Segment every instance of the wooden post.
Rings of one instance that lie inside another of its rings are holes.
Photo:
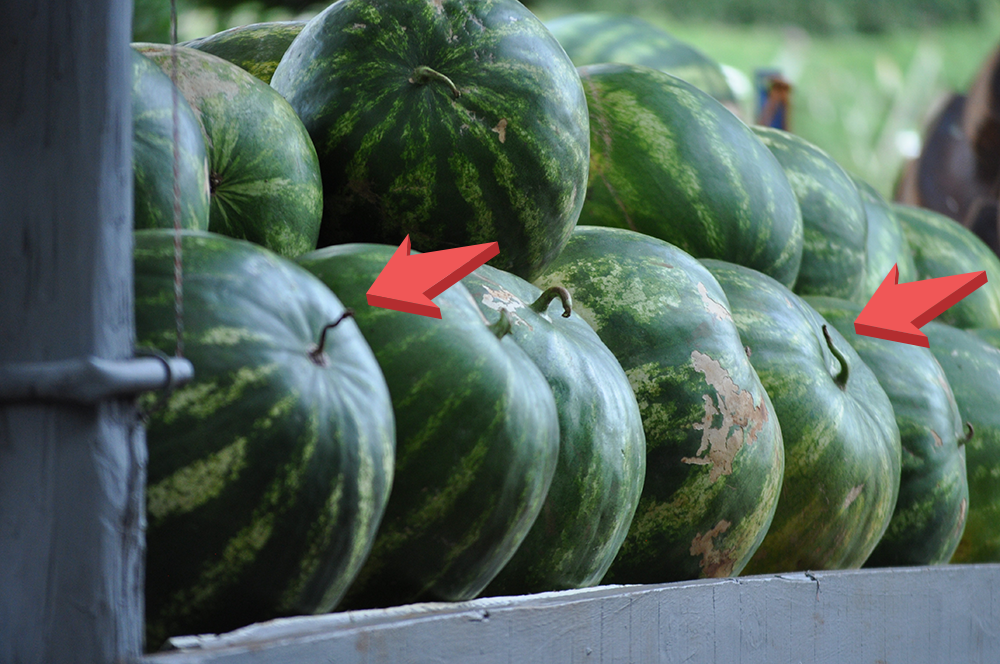
[[[131,68],[128,56],[132,9],[131,0],[0,0],[0,60],[6,78],[0,96],[0,365],[91,357],[119,360],[133,356],[132,269]],[[115,662],[139,657],[142,645],[144,434],[132,403],[121,399],[89,406],[60,403],[0,403],[0,663]]]

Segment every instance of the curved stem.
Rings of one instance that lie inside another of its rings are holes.
[[[312,361],[319,366],[327,366],[328,360],[327,356],[324,354],[324,350],[327,332],[341,323],[346,317],[353,317],[354,313],[353,310],[348,308],[334,321],[324,326],[321,331],[319,341],[309,352],[309,356]]]
[[[967,430],[967,435],[958,442],[959,446],[965,445],[971,441],[975,434],[973,426],[970,422],[967,421],[964,423]]]
[[[544,313],[553,299],[559,298],[563,307],[562,317],[566,318],[570,317],[572,310],[572,299],[570,293],[564,288],[560,286],[553,286],[544,291],[530,306],[533,311],[539,314]]]
[[[498,339],[501,339],[512,332],[512,324],[509,313],[504,309],[500,309],[500,317],[496,322],[489,326],[490,329]]]
[[[849,373],[849,366],[846,358],[833,344],[827,325],[823,325],[822,329],[828,348],[841,365],[841,369],[837,376],[834,378],[835,382],[841,390],[846,389]]]
[[[443,83],[448,86],[455,98],[459,97],[461,93],[452,80],[446,76],[429,67],[421,65],[415,68],[409,81],[414,84],[421,85],[434,81]]]

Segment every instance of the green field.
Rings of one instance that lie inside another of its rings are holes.
[[[951,25],[922,30],[903,29],[881,34],[840,33],[827,35],[809,34],[800,29],[769,26],[746,26],[674,21],[663,15],[643,15],[722,63],[735,68],[751,79],[757,67],[778,67],[794,85],[790,129],[825,149],[846,169],[862,177],[889,196],[907,152],[914,149],[929,116],[948,93],[965,91],[985,57],[1000,41],[1000,5],[996,4],[977,25]],[[181,13],[178,29],[180,40],[203,36],[224,28],[264,20],[284,20],[309,17],[324,6],[316,5],[306,12],[262,8],[252,2],[225,13],[208,8],[190,9]],[[572,6],[553,2],[532,6],[543,21],[573,11]],[[746,100],[746,117],[752,116],[752,104],[749,95]]]

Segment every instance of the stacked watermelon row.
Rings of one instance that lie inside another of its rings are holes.
[[[278,616],[623,583],[650,583],[751,573],[1000,560],[1000,429],[992,403],[1000,393],[1000,290],[991,281],[929,325],[930,349],[857,336],[851,323],[888,274],[902,282],[979,270],[1000,274],[1000,262],[975,236],[940,215],[889,203],[813,145],[787,132],[748,126],[732,113],[712,62],[636,18],[584,15],[544,25],[515,0],[339,0],[309,22],[242,27],[179,46],[136,44],[136,315],[139,343],[170,353],[181,347],[195,366],[195,381],[149,406],[147,647],[176,634],[224,630]],[[501,254],[434,299],[440,319],[369,306],[365,293],[405,240],[421,253],[497,240]],[[180,237],[183,261],[183,327],[174,306],[175,240]]]

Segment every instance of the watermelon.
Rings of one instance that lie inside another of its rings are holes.
[[[540,516],[514,556],[484,592],[491,595],[511,595],[590,586],[599,583],[615,557],[629,529],[641,492],[646,469],[645,440],[638,406],[629,381],[614,355],[585,321],[572,311],[572,298],[567,290],[557,285],[543,291],[516,276],[484,265],[461,281],[491,324],[508,314],[513,324],[510,336],[541,370],[554,394],[559,417],[560,443],[558,464]]]
[[[969,508],[965,531],[951,562],[956,563],[1000,562],[1000,407],[1000,351],[969,332],[932,320],[923,329],[930,342],[930,349],[942,367],[952,387],[963,420],[970,424],[972,433],[965,445],[969,491]]]
[[[804,299],[848,341],[868,367],[873,371],[891,403],[900,433],[902,452],[900,491],[894,512],[884,535],[865,563],[866,567],[943,564],[950,560],[963,534],[969,495],[966,471],[965,430],[954,395],[944,371],[928,348],[855,334],[854,322],[863,309],[861,305],[833,298],[810,296]]]
[[[415,250],[426,251],[497,241],[501,252],[489,264],[528,279],[540,272],[563,247],[577,220],[585,193],[589,151],[588,114],[579,76],[568,57],[543,24],[516,0],[340,0],[312,19],[288,49],[270,83],[294,106],[317,146],[323,177],[325,209],[319,246],[349,242],[376,242],[398,246],[408,234]]]
[[[151,61],[133,50],[131,54],[133,79],[132,84],[133,147],[132,154],[134,181],[134,225],[136,229],[174,228],[174,176],[175,156],[174,95],[176,88],[166,74]],[[181,227],[196,230],[209,230],[209,212],[208,162],[200,126],[190,106],[180,93],[176,91],[177,103],[176,129],[177,167]]]
[[[732,305],[732,314],[752,363],[773,403],[783,434],[786,464],[783,484],[774,519],[765,539],[744,571],[753,574],[789,571],[858,568],[865,562],[885,532],[897,501],[901,470],[901,442],[891,403],[875,376],[840,333],[800,297],[775,280],[749,268],[705,259],[704,264],[719,282]]]
[[[1000,328],[1000,258],[975,234],[950,218],[927,209],[893,203],[892,208],[899,220],[912,252],[918,279],[928,279],[986,270],[988,282],[940,314],[936,320],[961,328],[977,327]]]
[[[543,288],[559,285],[573,293],[575,311],[595,330],[626,372],[638,403],[646,439],[647,461],[643,492],[626,539],[603,581],[607,583],[653,583],[738,574],[756,550],[771,520],[781,485],[783,454],[781,431],[770,401],[747,358],[723,292],[715,280],[693,257],[670,244],[629,230],[579,226],[565,249],[536,285]]]
[[[223,631],[281,616],[332,611],[369,552],[386,503],[393,474],[394,426],[389,392],[374,355],[340,302],[320,281],[301,268],[256,245],[210,233],[187,231],[182,235],[184,355],[194,365],[195,380],[171,393],[159,407],[151,407],[147,429],[148,459],[145,588],[146,644],[155,650],[170,635]],[[174,296],[174,234],[169,230],[135,232],[135,312],[138,343],[173,355],[176,339]]]
[[[906,283],[916,280],[916,270],[909,245],[900,223],[892,209],[882,196],[872,185],[857,177],[851,177],[860,194],[865,210],[868,230],[866,248],[866,266],[858,303],[865,303],[871,298],[895,264],[898,268],[898,283]]]
[[[262,81],[269,84],[275,68],[292,41],[301,31],[307,21],[272,21],[234,27],[209,36],[183,42],[180,45],[215,55],[238,66]]]
[[[783,130],[767,127],[755,126],[753,130],[779,161],[796,195],[801,211],[804,231],[803,240],[802,267],[792,290],[801,295],[826,295],[860,302],[867,263],[867,219],[865,206],[851,177],[824,151],[802,138]]]
[[[787,285],[794,283],[799,270],[802,248],[802,220],[795,194],[778,161],[742,122],[711,97],[674,76],[638,65],[609,64],[580,67],[591,116],[591,163],[586,200],[578,223],[629,229],[667,241],[697,258],[715,258],[739,263],[767,273]]]
[[[719,64],[697,49],[638,16],[605,12],[583,12],[561,16],[546,23],[576,66],[607,63],[617,63],[641,65],[671,74],[702,90],[732,110],[738,109],[737,100]]]
[[[490,327],[463,285],[453,285],[434,300],[441,313],[440,319],[369,306],[365,294],[398,248],[384,245],[348,244],[328,247],[299,257],[298,262],[316,275],[354,310],[358,324],[378,359],[391,393],[397,432],[396,469],[391,496],[371,554],[343,601],[343,608],[381,607],[427,600],[463,601],[477,596],[512,557],[539,515],[556,468],[559,446],[559,422],[553,394],[544,376],[509,335],[511,319],[507,315]]]
[[[323,203],[318,160],[310,138],[289,104],[270,87],[234,64],[213,55],[184,47],[177,47],[178,87],[192,107],[201,124],[208,153],[211,203],[209,231],[257,243],[285,257],[292,257],[316,248]],[[156,44],[133,44],[135,48],[169,73],[172,68],[171,46]]]

